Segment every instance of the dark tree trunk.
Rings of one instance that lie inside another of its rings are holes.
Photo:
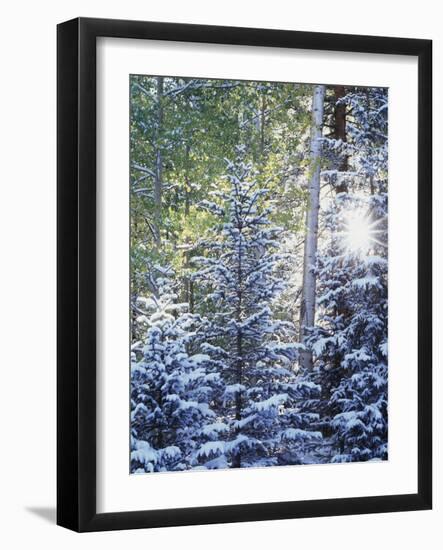
[[[236,366],[236,384],[242,384],[243,366],[242,355],[243,357],[243,351],[242,336],[240,330],[237,334],[237,340],[236,344],[238,360]],[[240,421],[242,416],[242,396],[240,391],[236,392],[235,405],[235,417],[236,421]],[[233,458],[232,465],[233,468],[241,468],[241,454],[238,449]],[[237,436],[240,432],[240,428],[237,428],[235,432]]]
[[[243,374],[243,339],[241,329],[237,328],[236,345],[236,356],[237,358],[235,368],[235,380],[236,384],[242,384]],[[242,257],[241,250],[239,250],[237,272],[237,297],[236,320],[237,322],[241,322],[243,314],[243,309],[242,280],[243,276],[242,267]],[[240,421],[242,417],[242,395],[240,391],[237,391],[235,401],[235,420]],[[233,457],[232,466],[234,468],[241,468],[241,453],[239,448]],[[241,432],[240,428],[236,428],[235,433],[237,435]]]
[[[265,141],[266,114],[266,101],[264,96],[263,95],[261,104],[260,123],[260,161],[264,164]]]
[[[340,140],[345,144],[347,141],[346,118],[346,105],[342,103],[337,104],[346,94],[345,86],[335,86],[334,88],[335,100],[336,102],[334,114],[334,136],[336,140]],[[348,155],[343,155],[338,169],[342,173],[338,183],[335,188],[336,194],[348,192],[348,186],[345,174],[348,170]],[[336,316],[349,316],[349,312],[345,306],[338,301],[335,313]],[[337,369],[341,364],[341,356],[337,355],[334,360],[334,365]]]
[[[161,241],[162,209],[162,175],[163,165],[161,145],[160,143],[161,137],[161,131],[163,123],[163,104],[164,82],[163,77],[157,77],[157,124],[155,149],[156,147],[155,156],[156,156],[155,163],[154,194],[154,203],[155,207],[154,218],[154,238],[156,247],[160,249]]]
[[[190,250],[186,249],[184,253],[184,267],[185,271],[183,279],[184,287],[184,302],[189,304],[189,309],[190,313],[194,313],[194,285],[189,273],[191,265],[191,255]],[[186,152],[185,185],[185,217],[188,218],[190,214],[190,206],[191,202],[190,191],[189,166],[190,145],[186,144]],[[191,245],[191,241],[189,237],[186,237],[185,242],[186,245]]]
[[[345,144],[347,140],[346,125],[346,105],[340,101],[346,94],[345,86],[334,86],[334,96],[335,100],[334,115],[334,137],[336,140],[340,140]],[[345,177],[341,176],[335,188],[337,194],[338,193],[347,192],[348,188]],[[338,168],[340,172],[348,172],[348,157],[345,153],[340,160]]]

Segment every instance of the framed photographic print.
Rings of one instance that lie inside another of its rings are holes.
[[[58,25],[58,524],[77,531],[90,531],[429,509],[432,501],[431,266],[431,41],[424,40],[79,18]]]

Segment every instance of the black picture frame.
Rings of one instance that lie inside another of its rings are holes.
[[[327,516],[431,509],[432,503],[432,294],[431,187],[432,42],[428,40],[228,27],[100,19],[78,18],[58,25],[57,173],[58,186],[57,247],[58,260],[57,387],[57,524],[79,532],[137,528]],[[418,353],[417,361],[418,377],[418,492],[414,494],[234,505],[112,513],[96,513],[96,252],[96,37],[107,37],[288,48],[417,56],[418,60]]]

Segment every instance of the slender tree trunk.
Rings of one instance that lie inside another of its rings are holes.
[[[239,324],[242,320],[243,306],[242,277],[243,279],[242,264],[242,256],[241,249],[239,246],[237,272],[237,297],[236,320]],[[243,380],[243,338],[241,328],[237,328],[236,343],[236,354],[237,358],[235,368],[235,375],[236,383],[241,385]],[[237,391],[235,401],[235,417],[236,421],[240,421],[242,417],[242,395],[241,391]],[[241,468],[241,454],[238,448],[236,453],[233,457],[232,464],[233,468]],[[237,427],[235,431],[236,435],[240,434],[241,429]]]
[[[346,105],[339,100],[346,96],[346,91],[344,86],[334,86],[334,96],[336,104],[334,111],[334,138],[345,143],[347,142],[346,116]],[[348,182],[345,174],[348,170],[348,155],[344,154],[338,167],[338,168],[341,173],[340,178],[335,187],[335,192],[336,194],[348,192]],[[349,317],[350,313],[343,303],[337,302],[334,313],[336,317],[342,316],[345,317]],[[334,365],[337,369],[340,366],[342,359],[341,355],[339,353],[334,360]],[[341,259],[339,264],[341,267],[342,261]],[[330,393],[327,398],[330,399]]]
[[[158,249],[161,243],[162,208],[162,171],[163,167],[162,154],[160,142],[161,136],[161,131],[163,123],[163,103],[164,81],[163,77],[157,77],[157,123],[156,138],[155,167],[154,190],[154,206],[155,204],[154,221],[155,244]]]
[[[336,140],[340,140],[345,144],[347,140],[346,127],[346,105],[340,101],[346,94],[345,87],[340,85],[341,86],[334,86],[334,95],[336,104],[334,110],[334,137]],[[347,192],[348,186],[345,178],[341,176],[335,189],[337,193]],[[348,169],[348,155],[344,154],[338,167],[339,172],[346,172]]]
[[[316,278],[314,271],[318,241],[318,222],[320,191],[320,179],[321,143],[320,139],[322,135],[325,86],[319,85],[314,88],[312,103],[312,117],[310,159],[309,198],[309,203],[306,214],[306,233],[304,249],[304,263],[302,297],[300,316],[300,341],[304,342],[308,334],[309,328],[314,326],[315,316]],[[309,350],[300,354],[300,367],[308,369],[313,369],[312,354]]]
[[[243,348],[242,335],[240,331],[238,331],[236,345],[238,358],[236,366],[236,384],[242,384],[243,360],[242,362]],[[240,391],[237,391],[235,401],[235,417],[236,421],[240,421],[242,417],[242,395]],[[233,457],[232,466],[234,468],[241,468],[241,454],[238,448],[236,453]],[[237,436],[241,432],[240,428],[236,428],[236,432]]]
[[[264,162],[265,140],[266,113],[266,100],[264,96],[262,96],[261,100],[260,123],[260,160],[263,164]]]
[[[184,271],[185,269],[184,278],[184,301],[189,304],[189,309],[190,313],[194,313],[193,294],[193,284],[189,273],[191,265],[191,256],[190,252],[187,248],[184,252]],[[188,177],[186,174],[185,179],[186,188],[185,191],[185,217],[188,218],[190,213],[190,200],[188,188],[190,182]],[[191,243],[190,237],[186,237],[185,242],[186,245],[190,245]]]
[[[183,256],[184,256],[184,265],[183,263],[184,271],[183,283],[184,293],[184,302],[189,304],[189,309],[190,313],[194,313],[194,284],[190,275],[191,261],[191,252],[189,249],[185,249]],[[185,197],[184,204],[184,210],[185,218],[188,219],[190,215],[191,197],[191,182],[189,177],[190,161],[190,152],[191,148],[188,142],[185,148],[185,157],[186,161],[185,168],[185,188],[184,193]],[[191,238],[188,235],[185,239],[185,244],[190,246],[192,242]]]

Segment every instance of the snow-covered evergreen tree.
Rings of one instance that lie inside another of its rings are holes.
[[[368,208],[380,214],[386,208],[382,197],[376,196],[358,202],[347,197],[337,198],[327,217],[334,235],[326,253],[318,259],[318,305],[320,312],[317,326],[310,336],[310,343],[317,361],[313,376],[322,386],[322,400],[318,405],[324,421],[328,426],[335,451],[334,461],[355,461],[386,457],[387,443],[387,260],[381,246],[374,241],[371,254],[360,251],[343,251],[343,233],[336,229],[341,226],[347,231],[343,213],[355,212],[354,207],[363,217]],[[383,238],[380,229],[376,239]]]
[[[319,311],[317,325],[310,335],[309,342],[316,360],[311,379],[322,385],[322,396],[316,405],[321,415],[324,434],[331,437],[333,461],[357,461],[387,458],[387,215],[387,119],[386,115],[387,97],[385,90],[372,88],[371,92],[350,94],[344,99],[352,110],[352,121],[349,125],[349,139],[347,144],[337,144],[337,151],[346,147],[350,165],[350,173],[345,174],[347,191],[335,195],[323,216],[324,231],[330,236],[323,243],[318,259],[317,272],[317,302]]]
[[[269,220],[270,209],[263,206],[267,192],[251,179],[250,168],[243,160],[243,151],[239,148],[236,163],[228,163],[227,190],[214,192],[214,202],[206,201],[201,205],[220,220],[218,228],[206,243],[206,255],[197,259],[201,268],[195,278],[208,287],[208,299],[212,308],[204,351],[210,355],[219,369],[225,385],[220,414],[223,419],[223,427],[201,450],[204,459],[211,458],[215,464],[234,468],[303,462],[305,446],[322,437],[319,433],[307,429],[316,416],[298,408],[297,401],[303,398],[313,397],[319,389],[315,383],[298,380],[293,370],[300,345],[293,342],[293,324],[273,318],[272,302],[284,287],[284,281],[278,276],[277,265],[284,259],[278,251],[282,229],[272,226]]]
[[[201,353],[192,354],[191,349],[198,348],[199,317],[186,313],[187,304],[176,304],[176,297],[167,279],[159,279],[158,299],[154,295],[145,305],[152,310],[146,320],[148,327],[141,359],[137,360],[136,353],[133,353],[131,368],[131,471],[134,473],[190,469],[199,463],[200,447],[209,439],[205,431],[216,417],[211,405],[220,384],[219,375],[211,370],[209,356]]]

